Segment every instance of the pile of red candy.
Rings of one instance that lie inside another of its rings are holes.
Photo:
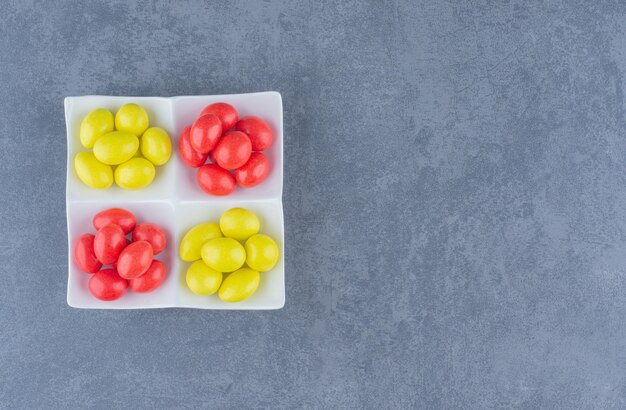
[[[221,196],[231,194],[235,189],[237,184],[243,187],[252,187],[262,182],[268,175],[270,168],[269,160],[261,151],[265,150],[273,143],[273,133],[268,124],[260,118],[255,116],[249,116],[239,119],[237,110],[230,104],[219,102],[206,106],[192,125],[184,128],[180,137],[178,147],[181,158],[189,167],[198,168],[197,178],[200,187],[208,194]],[[205,164],[208,157],[212,163]]]
[[[166,268],[162,262],[152,258],[165,249],[167,240],[164,232],[158,225],[151,223],[144,223],[136,224],[136,218],[132,212],[120,208],[111,208],[96,214],[93,219],[93,226],[97,230],[96,234],[83,234],[78,240],[74,249],[74,259],[79,268],[86,273],[94,274],[89,280],[88,287],[93,296],[101,300],[108,301],[119,299],[126,293],[128,286],[133,292],[146,293],[155,290],[163,283],[166,277]],[[111,265],[111,268],[102,269],[103,265]],[[125,237],[130,234],[131,241]]]

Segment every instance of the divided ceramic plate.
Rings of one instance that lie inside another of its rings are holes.
[[[153,97],[130,97],[96,96],[66,97],[65,102],[68,153],[67,162],[66,203],[68,227],[68,263],[69,267],[67,301],[70,306],[78,308],[117,309],[131,309],[175,307],[209,309],[280,309],[285,303],[284,269],[284,231],[282,201],[283,162],[282,103],[280,94],[275,92],[209,96]],[[216,295],[198,296],[189,291],[185,282],[185,273],[189,264],[178,257],[178,247],[183,236],[192,226],[204,222],[218,222],[222,212],[234,207],[246,208],[257,214],[261,223],[260,232],[271,236],[277,243],[281,252],[277,265],[270,271],[261,273],[261,281],[255,295],[239,303],[223,303]],[[196,179],[196,169],[187,167],[180,158],[177,150],[178,138],[183,128],[191,124],[205,106],[215,102],[225,102],[235,106],[240,116],[255,115],[264,119],[273,129],[275,138],[271,147],[265,152],[272,166],[269,174],[265,181],[253,188],[237,188],[232,194],[224,197],[211,196],[201,191]],[[87,151],[79,142],[79,128],[82,120],[93,108],[107,108],[114,113],[123,105],[130,102],[139,104],[148,112],[151,126],[161,127],[169,133],[172,140],[172,155],[167,164],[157,167],[155,181],[146,188],[136,191],[124,190],[115,185],[105,190],[95,190],[80,182],[74,170],[74,157],[78,152]],[[168,269],[167,279],[159,289],[149,294],[138,294],[131,291],[118,300],[107,302],[98,300],[88,292],[87,283],[91,275],[83,273],[73,261],[73,250],[78,237],[85,233],[95,233],[91,220],[96,213],[111,207],[122,207],[136,214],[137,222],[152,222],[161,226],[166,232],[168,243],[167,248],[154,258],[164,262]]]

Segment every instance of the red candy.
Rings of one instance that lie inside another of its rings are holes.
[[[79,268],[84,272],[89,273],[94,273],[100,270],[102,263],[97,258],[94,252],[94,240],[95,236],[92,234],[83,234],[76,243],[74,250],[74,259]]]
[[[211,114],[207,114],[198,118],[193,124],[190,131],[190,139],[191,145],[194,149],[196,151],[203,154],[207,154],[216,145],[222,134],[222,124],[218,116]]]
[[[199,168],[197,175],[198,182],[202,190],[211,195],[223,196],[232,193],[236,187],[235,179],[230,172],[214,164],[206,164]]]
[[[89,291],[98,299],[105,301],[110,301],[118,299],[126,293],[128,286],[128,282],[119,276],[115,269],[105,269],[97,272],[89,279],[88,286]]]
[[[235,170],[234,175],[237,183],[243,187],[249,188],[257,185],[265,179],[269,173],[270,165],[269,161],[263,153],[257,152],[253,152],[247,162],[239,168]]]
[[[132,242],[141,241],[146,241],[152,246],[154,255],[158,254],[166,247],[167,239],[165,234],[161,228],[157,225],[152,223],[142,223],[137,225],[132,234]]]
[[[129,280],[129,283],[131,290],[138,293],[146,293],[151,292],[158,288],[164,281],[166,277],[166,270],[165,266],[161,261],[153,260],[149,268],[144,274],[137,278]]]
[[[179,151],[184,164],[194,168],[198,168],[197,179],[201,189],[211,195],[223,196],[232,193],[236,188],[237,184],[245,188],[256,186],[265,180],[270,171],[271,165],[267,157],[260,152],[270,147],[274,139],[274,135],[270,125],[258,116],[247,116],[238,121],[238,112],[232,105],[222,102],[207,105],[202,111],[191,127],[186,127],[183,131],[179,140]],[[208,157],[211,163],[205,165]],[[230,172],[234,170],[234,175]]]
[[[273,141],[273,134],[268,124],[260,118],[255,116],[248,116],[241,119],[236,125],[236,130],[243,132],[249,136],[251,142],[253,151],[263,151],[270,147]]]
[[[167,244],[167,238],[162,228],[153,223],[145,222],[137,224],[135,216],[130,211],[119,208],[110,208],[96,214],[92,221],[97,230],[96,235],[84,234],[79,237],[74,247],[74,260],[79,269],[87,273],[95,273],[88,281],[88,290],[97,298],[104,301],[110,301],[118,299],[126,293],[129,286],[134,291],[140,293],[151,292],[159,287],[164,281],[166,277],[166,268],[162,261],[153,260],[153,256],[163,251]],[[112,268],[101,269],[103,265],[111,265]],[[125,236],[132,232],[132,241]]]
[[[97,231],[104,226],[110,224],[115,224],[120,226],[125,234],[130,233],[134,228],[136,224],[136,219],[133,213],[121,208],[111,208],[100,212],[93,217],[93,225]]]
[[[220,120],[222,124],[222,131],[226,132],[234,127],[238,120],[238,114],[236,109],[232,105],[221,102],[211,104],[205,107],[200,114],[201,117],[207,114],[213,114],[217,116]]]
[[[96,234],[94,240],[94,252],[98,260],[104,265],[111,264],[117,261],[120,254],[126,245],[126,240],[124,232],[120,226],[115,224],[109,224],[100,228]]]
[[[252,150],[251,142],[248,136],[242,132],[238,131],[233,131],[224,135],[212,152],[212,155],[218,165],[225,169],[235,169],[244,165],[250,157]]]
[[[207,158],[207,154],[200,153],[194,149],[191,143],[190,138],[190,133],[191,127],[185,127],[182,132],[179,139],[178,146],[179,151],[181,158],[186,165],[193,168],[197,168],[204,164]]]
[[[146,241],[138,241],[130,244],[122,251],[117,262],[117,271],[122,278],[129,279],[138,278],[146,272],[152,263],[153,253],[152,246]]]

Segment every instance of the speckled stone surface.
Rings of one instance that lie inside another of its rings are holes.
[[[410,1],[318,3],[314,1],[212,2],[3,2],[0,18],[0,217],[0,408],[236,408],[621,409],[626,407],[626,125],[624,107],[624,74],[626,70],[626,6],[615,1],[511,1]],[[277,89],[283,95],[285,128],[286,306],[274,312],[220,312],[177,309],[140,311],[82,311],[66,306],[65,137],[63,98],[69,95],[174,95],[234,93]]]

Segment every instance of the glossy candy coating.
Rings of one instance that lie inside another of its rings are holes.
[[[216,115],[208,114],[200,117],[194,122],[190,130],[190,142],[195,151],[206,154],[213,149],[222,135],[222,127],[220,119]]]
[[[259,272],[249,268],[241,268],[228,275],[223,281],[218,293],[219,298],[223,301],[228,302],[240,302],[252,296],[257,290],[260,280],[260,276]]]
[[[232,238],[241,241],[248,239],[251,236],[259,232],[260,226],[260,222],[257,216],[252,212],[243,208],[231,208],[223,213],[220,219],[220,228],[224,236]]]
[[[80,236],[74,247],[74,261],[83,272],[88,273],[94,273],[100,270],[102,266],[102,264],[95,255],[93,245],[95,237],[93,234],[85,234]]]
[[[245,134],[239,131],[231,131],[222,137],[213,150],[211,154],[217,164],[224,169],[235,169],[244,165],[249,159],[252,152],[252,147],[249,137]]]
[[[131,133],[137,136],[142,135],[149,125],[149,118],[147,113],[139,104],[130,103],[122,106],[117,112],[115,116],[115,128],[119,131],[123,131]]]
[[[235,179],[231,173],[215,164],[207,164],[198,168],[197,177],[199,185],[203,191],[211,195],[222,196],[232,193],[236,187]]]
[[[151,184],[154,179],[156,172],[154,165],[149,161],[143,158],[132,158],[117,167],[115,171],[115,181],[117,185],[124,189],[134,190],[143,188]]]
[[[252,152],[248,161],[241,167],[235,170],[234,175],[237,183],[243,187],[249,188],[257,185],[264,181],[269,173],[270,169],[270,162],[264,154],[260,152]]]
[[[145,222],[147,223],[141,223],[136,226],[132,233],[132,242],[141,241],[146,241],[152,246],[154,255],[157,255],[165,249],[167,242],[166,236],[163,230],[156,224]]]
[[[186,165],[193,168],[197,168],[203,165],[206,161],[208,154],[204,154],[199,152],[195,150],[191,144],[190,137],[190,133],[191,127],[185,127],[182,132],[179,139],[178,146],[179,153],[181,158]]]
[[[99,137],[114,130],[114,118],[112,113],[108,110],[104,108],[99,108],[92,111],[86,116],[83,119],[80,126],[79,137],[81,144],[86,148],[93,148],[94,144]]]
[[[144,132],[141,138],[140,145],[140,152],[145,158],[157,166],[163,165],[168,162],[172,151],[172,146],[169,134],[161,128],[157,127],[151,127]]]
[[[236,109],[231,105],[223,102],[217,102],[209,105],[204,108],[200,114],[202,116],[208,114],[213,114],[217,116],[220,120],[222,124],[222,132],[224,133],[228,131],[234,127],[238,120],[238,114]]]
[[[105,301],[112,301],[120,298],[127,292],[128,284],[127,280],[124,279],[119,276],[115,269],[105,269],[97,272],[89,279],[88,286],[89,291],[98,299]]]
[[[95,229],[98,230],[104,226],[110,224],[115,224],[120,226],[125,234],[130,233],[135,228],[136,222],[136,216],[131,212],[121,208],[110,208],[96,214],[92,219],[92,223]]]
[[[207,242],[212,239],[222,237],[222,233],[218,224],[214,223],[202,223],[193,227],[186,233],[181,242],[179,250],[179,254],[181,259],[189,262],[199,260],[201,257],[201,247]]]
[[[217,292],[223,280],[223,274],[207,266],[202,260],[198,260],[190,265],[186,273],[186,281],[187,285],[192,292],[199,295],[207,296]]]
[[[279,251],[278,246],[274,240],[268,236],[263,234],[257,234],[252,236],[245,242],[246,260],[247,265],[251,268],[258,271],[269,271],[275,266],[279,258]]]
[[[160,260],[153,260],[146,272],[139,277],[130,280],[129,285],[132,291],[139,293],[148,293],[157,289],[166,280],[167,273],[165,265]]]
[[[120,276],[126,279],[132,279],[137,278],[144,274],[147,271],[151,264],[153,256],[153,250],[151,245],[146,241],[136,241],[138,242],[133,242],[124,248],[117,261],[117,269]]]
[[[94,242],[94,252],[99,261],[105,265],[111,264],[117,261],[120,254],[126,245],[126,240],[124,232],[120,226],[115,224],[109,224],[100,228],[95,235]]]
[[[243,132],[249,136],[253,151],[263,151],[270,147],[273,141],[273,134],[271,129],[267,123],[259,117],[253,116],[246,116],[237,122],[236,126],[236,130]]]
[[[90,187],[96,189],[105,189],[111,186],[113,182],[113,172],[111,166],[98,161],[92,152],[80,152],[75,156],[74,163],[75,170],[78,177],[81,181]]]
[[[240,268],[245,262],[246,256],[244,248],[239,242],[231,238],[217,238],[209,241],[202,246],[201,251],[202,260],[211,268],[220,272],[231,272]]]
[[[96,158],[102,163],[110,165],[118,165],[132,158],[139,148],[139,141],[136,135],[127,132],[119,131],[114,131],[101,136],[95,143],[93,147],[93,152]]]

